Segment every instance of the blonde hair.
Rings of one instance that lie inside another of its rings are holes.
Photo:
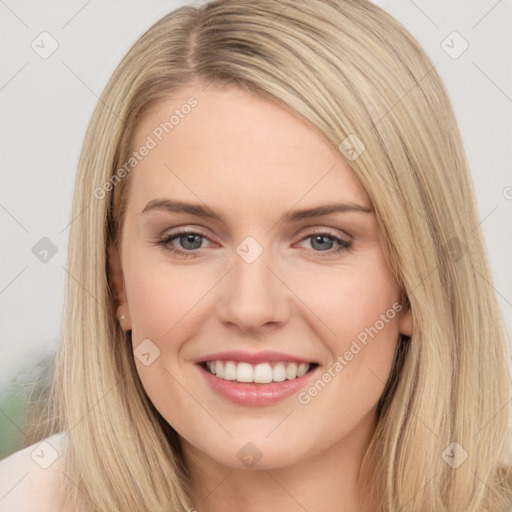
[[[401,338],[395,367],[379,406],[375,432],[361,467],[361,494],[369,495],[377,510],[418,512],[504,510],[512,505],[509,461],[510,387],[505,326],[496,299],[476,209],[474,193],[455,117],[443,84],[430,59],[406,29],[383,10],[368,1],[338,0],[298,0],[285,4],[271,0],[215,0],[199,8],[184,5],[164,17],[140,37],[116,69],[96,106],[85,138],[76,179],[68,257],[65,319],[52,387],[47,432],[67,431],[69,444],[64,454],[66,509],[108,511],[184,511],[191,508],[189,482],[176,431],[159,414],[143,390],[135,368],[130,339],[116,323],[116,305],[109,278],[108,245],[119,240],[130,175],[112,184],[101,199],[96,193],[129,158],[134,131],[151,108],[172,92],[193,83],[234,83],[303,116],[346,156],[346,141],[362,141],[365,150],[355,159],[346,158],[357,180],[364,186],[377,216],[384,253],[405,294],[414,317],[413,336]],[[468,458],[456,469],[446,462],[446,455]]]

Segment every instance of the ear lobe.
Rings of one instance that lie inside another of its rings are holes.
[[[412,311],[411,306],[407,304],[401,313],[399,320],[399,333],[408,336],[412,336],[413,328],[413,322]]]
[[[116,313],[118,321],[122,330],[127,331],[131,330],[131,319],[127,302],[126,291],[119,252],[116,246],[113,244],[108,247],[108,259],[109,279],[114,293],[117,309]]]

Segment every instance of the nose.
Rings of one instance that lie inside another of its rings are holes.
[[[289,317],[291,299],[293,294],[283,281],[278,269],[270,256],[270,251],[265,250],[256,260],[249,262],[235,252],[233,262],[233,267],[225,278],[219,292],[220,296],[217,304],[217,313],[220,320],[224,323],[243,332],[257,334],[261,331],[265,332],[269,329],[282,327],[287,321]]]

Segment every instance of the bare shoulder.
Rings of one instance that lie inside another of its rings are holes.
[[[61,479],[60,465],[61,455],[66,437],[66,433],[58,433],[10,455],[0,461],[0,512],[55,512],[55,502],[59,494]]]

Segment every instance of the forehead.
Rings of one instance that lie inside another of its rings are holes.
[[[181,89],[154,105],[136,129],[132,150],[137,151],[145,146],[150,148],[132,171],[129,202],[140,210],[147,201],[167,195],[221,206],[226,201],[239,207],[266,208],[279,204],[291,207],[299,201],[302,207],[309,203],[346,200],[369,205],[367,194],[337,150],[326,139],[321,132],[297,115],[274,102],[232,85],[219,87],[211,83],[206,89],[198,85]]]

